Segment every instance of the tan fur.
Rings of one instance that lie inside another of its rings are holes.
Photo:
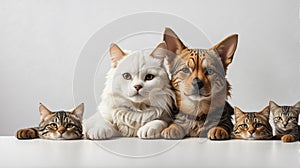
[[[230,84],[225,79],[225,83],[221,86],[220,90],[225,89],[225,95],[213,100],[214,106],[211,101],[215,93],[212,90],[212,82],[214,82],[211,75],[207,75],[208,66],[210,66],[208,57],[213,57],[220,59],[222,72],[226,71],[224,75],[225,76],[228,65],[232,62],[233,56],[237,43],[237,35],[230,36],[211,48],[209,49],[190,49],[186,47],[172,30],[167,27],[164,34],[164,39],[170,52],[167,58],[169,65],[169,70],[172,75],[171,82],[176,94],[177,108],[182,112],[176,115],[176,118],[173,124],[162,132],[162,136],[169,139],[177,139],[182,138],[185,136],[198,136],[204,132],[208,132],[207,137],[211,139],[229,139],[230,129],[226,130],[221,126],[213,127],[210,131],[205,129],[204,125],[206,117],[210,111],[215,111],[224,104],[226,97],[230,96]],[[199,92],[201,92],[201,96],[199,99],[196,95],[196,100],[191,100],[195,93],[195,84],[192,83],[197,79],[201,81],[203,85]],[[191,73],[184,73],[182,68],[188,68]],[[200,118],[199,121],[192,118]]]
[[[294,142],[295,140],[294,136],[290,135],[291,134],[287,134],[281,137],[282,142]]]

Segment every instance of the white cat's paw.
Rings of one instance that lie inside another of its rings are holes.
[[[137,134],[138,137],[143,139],[147,139],[160,138],[161,136],[161,132],[163,129],[167,127],[167,123],[165,121],[159,120],[153,120],[155,121],[151,121],[138,129]]]
[[[114,137],[115,133],[115,130],[109,126],[105,124],[102,125],[104,126],[96,126],[86,130],[86,135],[85,135],[87,139],[96,140],[110,139],[110,138]]]

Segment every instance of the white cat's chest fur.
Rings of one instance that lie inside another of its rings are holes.
[[[114,63],[108,74],[107,72],[105,87],[101,96],[101,102],[98,107],[98,112],[84,122],[85,132],[86,137],[90,139],[107,139],[116,136],[137,136],[140,138],[159,138],[162,130],[168,126],[172,119],[172,111],[175,99],[175,95],[171,88],[170,81],[166,70],[163,64],[166,48],[165,44],[161,43],[152,53],[143,51],[132,52],[124,56],[117,62],[114,61],[120,57],[115,57],[117,52],[114,50],[110,53]],[[100,113],[105,122],[104,125],[101,121]],[[113,46],[113,50],[117,48]]]

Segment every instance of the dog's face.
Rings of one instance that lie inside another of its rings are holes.
[[[172,30],[166,27],[164,34],[164,40],[167,44],[167,48],[170,52],[167,57],[170,72],[172,76],[172,84],[175,90],[177,95],[178,103],[182,102],[183,97],[189,99],[193,101],[198,101],[210,99],[212,92],[212,75],[215,69],[210,68],[211,66],[211,61],[209,61],[208,56],[212,56],[218,58],[223,72],[227,73],[226,72],[228,66],[232,61],[233,57],[237,44],[237,35],[232,35],[228,37],[216,45],[209,49],[190,49],[186,47]],[[226,91],[227,97],[229,94],[230,86],[227,81]]]

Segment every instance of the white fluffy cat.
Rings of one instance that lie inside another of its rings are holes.
[[[123,52],[115,43],[110,46],[110,55],[112,63],[112,66],[110,70],[107,74],[107,80],[101,98],[101,102],[96,113],[84,122],[85,134],[88,139],[106,139],[117,136],[137,136],[140,138],[160,138],[161,131],[168,126],[168,124],[172,119],[171,111],[174,104],[175,96],[171,88],[170,82],[163,62],[167,51],[165,43],[160,43],[151,53],[146,51],[138,51],[127,53]],[[105,122],[101,122],[101,115]]]

